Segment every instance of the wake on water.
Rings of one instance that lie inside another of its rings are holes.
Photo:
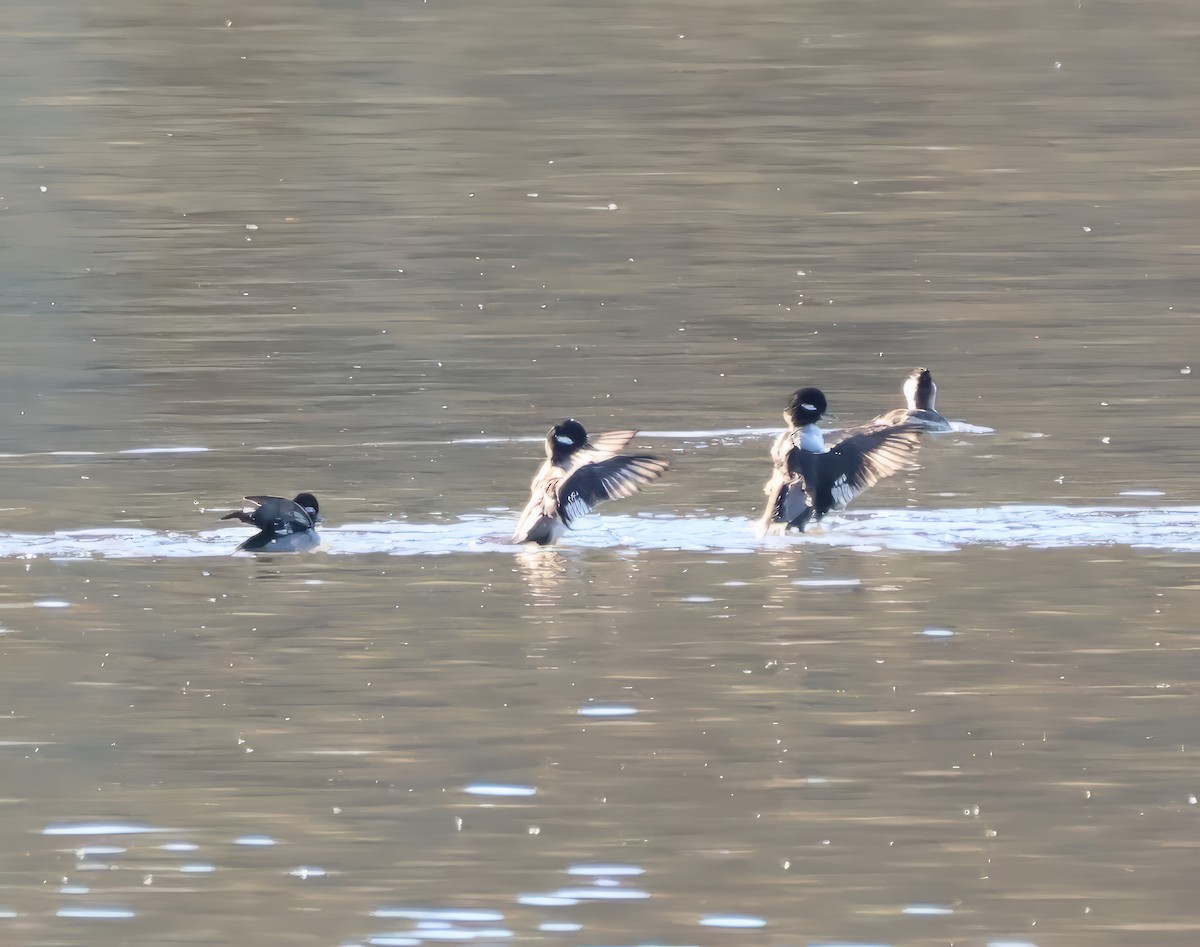
[[[948,552],[971,546],[1046,548],[1119,546],[1176,551],[1200,551],[1200,507],[1150,507],[1001,505],[993,507],[937,510],[855,510],[827,519],[818,532],[758,538],[753,520],[743,517],[664,514],[590,516],[561,542],[564,547],[642,550],[688,550],[746,554],[801,545],[843,547],[866,552],[891,551]],[[468,514],[455,519],[433,522],[391,521],[320,528],[321,545],[313,552],[334,555],[441,555],[515,551],[507,541],[515,522],[515,512]],[[191,533],[145,529],[81,529],[38,534],[0,532],[0,558],[183,558],[228,555],[248,535],[245,529],[221,529]],[[697,431],[643,431],[642,436],[651,439],[677,439],[712,444],[775,436],[776,427]],[[481,437],[453,441],[454,445],[542,441],[543,437]],[[994,434],[993,429],[953,420],[953,434],[980,435]],[[119,453],[161,453],[207,451],[204,447],[172,448],[142,448]],[[75,456],[90,452],[55,452]]]
[[[858,551],[949,552],[972,546],[1047,548],[1116,546],[1189,552],[1200,550],[1200,507],[1091,507],[1005,505],[993,507],[934,510],[858,510],[827,518],[822,531],[758,538],[754,521],[746,517],[658,515],[614,515],[590,517],[559,544],[565,547],[702,551],[741,554],[805,545],[849,548]],[[353,523],[320,529],[321,544],[315,552],[333,555],[440,555],[509,552],[519,549],[506,542],[515,523],[515,514],[471,514],[442,522],[408,522]],[[0,558],[184,558],[228,555],[247,535],[246,529],[222,529],[190,533],[144,529],[83,529],[41,534],[0,532]]]

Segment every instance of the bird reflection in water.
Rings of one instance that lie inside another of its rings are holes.
[[[532,596],[529,604],[535,608],[559,605],[565,593],[565,587],[578,577],[578,562],[554,548],[546,546],[525,546],[515,553],[516,571],[522,575]]]

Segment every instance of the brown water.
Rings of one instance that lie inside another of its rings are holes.
[[[0,398],[0,651],[1,655],[0,941],[6,945],[559,943],[567,944],[1193,945],[1200,934],[1195,903],[1198,567],[1196,234],[1200,105],[1192,5],[1085,3],[456,3],[40,4],[14,0],[0,19]],[[897,405],[903,374],[920,363],[935,370],[943,412],[998,433],[945,435],[924,447],[920,473],[879,486],[824,536],[759,543],[750,530],[767,472],[768,436],[792,387],[819,384],[850,423]],[[601,516],[557,551],[512,551],[489,538],[511,528],[548,422],[569,414],[595,429],[642,426],[638,444],[673,458],[670,476]],[[226,556],[244,534],[217,521],[244,493],[316,491],[329,519],[323,551],[293,558]]]

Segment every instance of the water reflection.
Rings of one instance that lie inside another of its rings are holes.
[[[134,918],[137,913],[128,907],[116,906],[91,906],[89,907],[70,907],[57,909],[55,915],[60,918],[90,920],[116,920]]]
[[[536,795],[537,789],[531,786],[506,785],[501,784],[477,783],[464,787],[463,792],[472,795],[496,797],[527,797]]]
[[[533,608],[552,607],[562,599],[564,585],[579,580],[579,566],[576,560],[552,547],[521,547],[514,555],[514,560],[533,598],[530,604]],[[535,612],[530,616],[534,621],[539,620]]]
[[[714,928],[737,929],[759,929],[767,926],[767,921],[763,918],[745,915],[705,915],[700,921],[701,926]]]
[[[42,834],[49,836],[82,836],[142,834],[153,833],[163,831],[152,826],[134,823],[116,823],[104,822],[88,823],[73,823],[53,824],[45,827]]]
[[[634,707],[602,704],[592,704],[581,708],[577,711],[580,716],[595,718],[609,719],[633,716],[639,713],[638,709]]]

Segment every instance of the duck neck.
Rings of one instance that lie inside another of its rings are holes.
[[[905,393],[908,403],[909,410],[934,410],[936,395],[936,385],[931,378],[925,384],[923,379],[914,376],[906,382]]]
[[[801,450],[814,453],[821,453],[825,450],[823,433],[816,423],[809,423],[800,428],[800,441],[799,445]]]

